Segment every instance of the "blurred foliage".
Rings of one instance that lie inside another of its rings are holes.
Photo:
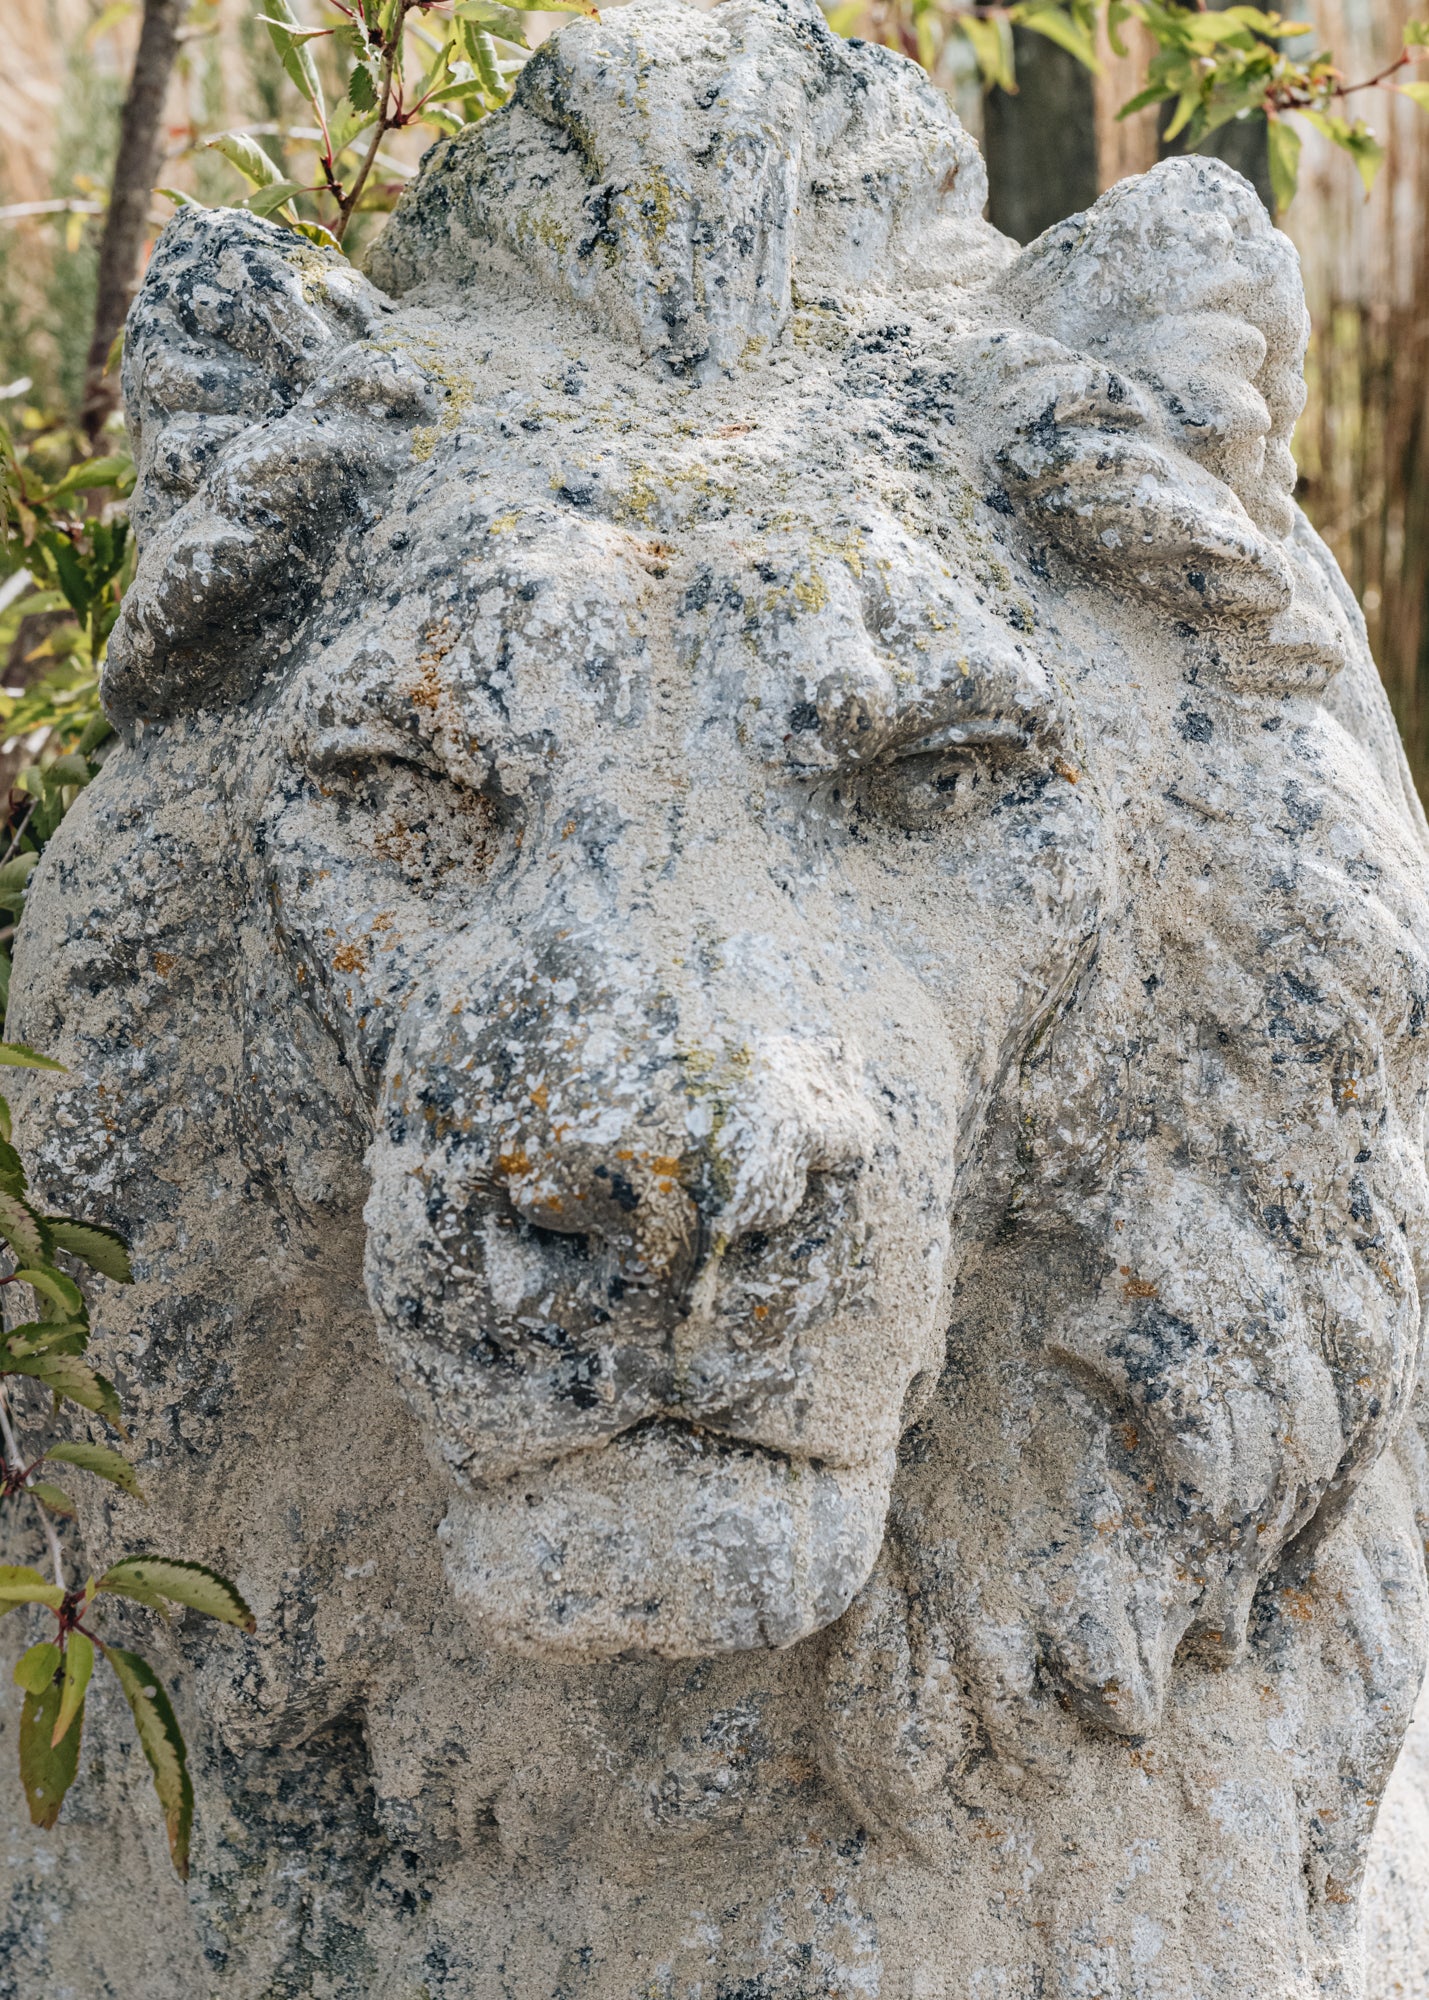
[[[80,791],[92,779],[112,731],[99,706],[99,676],[104,650],[133,566],[133,543],[124,503],[133,483],[133,463],[124,450],[86,458],[81,437],[72,427],[26,405],[15,430],[0,422],[0,659],[19,680],[0,689],[0,718],[7,753],[22,752],[22,762],[0,808],[0,908],[10,921],[0,927],[0,1021],[8,999],[13,932],[22,914],[26,875],[14,866],[39,853]]]
[[[1369,89],[1394,89],[1429,110],[1429,83],[1402,80],[1410,65],[1429,60],[1429,23],[1410,24],[1397,57],[1377,75],[1348,81],[1326,50],[1298,51],[1313,25],[1252,5],[1209,8],[1203,0],[1012,0],[1012,4],[985,4],[985,0],[845,0],[828,8],[831,23],[844,35],[859,34],[903,51],[935,74],[951,37],[962,37],[969,44],[985,86],[1016,93],[1014,28],[1042,34],[1096,72],[1099,27],[1117,56],[1128,54],[1122,36],[1128,22],[1140,25],[1153,47],[1145,87],[1120,108],[1122,119],[1154,104],[1170,106],[1164,137],[1194,145],[1233,121],[1257,118],[1268,122],[1271,172],[1277,206],[1283,213],[1296,193],[1302,137],[1287,117],[1301,117],[1352,159],[1369,189],[1383,160],[1383,150],[1364,119],[1347,113],[1347,99]]]

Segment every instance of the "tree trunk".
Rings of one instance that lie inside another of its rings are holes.
[[[1096,129],[1092,75],[1074,56],[1033,30],[1014,29],[1017,92],[1014,96],[994,87],[985,101],[984,148],[990,182],[989,218],[997,227],[1023,244],[1060,220],[1094,202],[1099,191]]]
[[[100,249],[94,326],[87,362],[81,421],[91,443],[98,437],[118,400],[117,382],[105,373],[109,354],[137,286],[152,189],[162,159],[163,111],[178,46],[178,34],[187,0],[144,0],[142,25],[132,78],[121,116],[120,136],[109,206]]]

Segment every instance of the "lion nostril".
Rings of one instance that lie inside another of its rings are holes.
[[[590,1237],[586,1232],[557,1230],[522,1218],[519,1225],[523,1241],[547,1248],[564,1257],[573,1257],[582,1261],[588,1260],[590,1255]]]
[[[629,1179],[619,1171],[599,1166],[594,1169],[594,1177],[606,1183],[612,1198],[620,1209],[627,1213],[633,1212],[640,1204],[641,1197]]]

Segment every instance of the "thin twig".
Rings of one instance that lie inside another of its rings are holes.
[[[27,1491],[37,1512],[48,1547],[56,1584],[62,1591],[68,1588],[64,1570],[63,1552],[56,1530],[42,1501],[30,1490],[34,1467],[25,1473],[21,1482],[22,1488]],[[11,1423],[8,1405],[8,1397],[4,1382],[0,1380],[0,1435],[4,1441],[6,1456],[16,1468],[20,1465],[21,1455],[17,1438]]]

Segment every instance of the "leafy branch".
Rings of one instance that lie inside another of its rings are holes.
[[[1122,32],[1129,22],[1139,23],[1154,46],[1144,88],[1119,110],[1121,119],[1160,103],[1173,106],[1163,137],[1170,141],[1182,135],[1193,146],[1231,121],[1261,116],[1267,119],[1271,175],[1277,206],[1283,212],[1295,195],[1302,140],[1286,114],[1300,117],[1353,160],[1369,190],[1383,161],[1383,150],[1364,118],[1347,114],[1345,100],[1369,90],[1394,89],[1429,111],[1429,83],[1398,80],[1413,63],[1429,60],[1429,22],[1409,23],[1399,55],[1375,75],[1348,82],[1326,50],[1298,56],[1285,46],[1314,32],[1310,25],[1257,6],[1237,5],[1215,12],[1201,0],[1011,0],[1011,4],[984,4],[984,0],[852,0],[829,11],[838,32],[870,34],[935,69],[951,34],[968,43],[985,87],[1016,92],[1014,27],[1039,33],[1070,52],[1090,70],[1100,71],[1096,39],[1102,22],[1115,55],[1128,55]]]
[[[314,180],[292,181],[249,131],[225,132],[205,143],[237,168],[253,188],[244,204],[253,212],[276,219],[325,246],[341,246],[355,213],[391,208],[406,178],[406,169],[382,151],[388,137],[416,125],[449,135],[503,105],[529,53],[525,19],[533,11],[566,11],[599,18],[594,0],[545,0],[540,10],[504,5],[501,0],[325,0],[336,20],[318,28],[301,25],[287,0],[272,0],[257,18],[266,26],[288,77],[314,113],[317,140]],[[315,46],[328,41],[347,76],[343,97],[329,107],[315,57]],[[191,198],[162,189],[179,203]]]
[[[35,1316],[0,1333],[0,1504],[30,1503],[50,1554],[51,1578],[27,1565],[0,1565],[0,1616],[27,1605],[51,1613],[54,1635],[31,1644],[16,1664],[13,1679],[24,1695],[18,1738],[21,1781],[34,1825],[52,1827],[77,1773],[87,1691],[98,1655],[113,1670],[128,1704],[164,1815],[174,1867],[186,1878],[193,1805],[184,1739],[167,1693],[145,1659],[103,1638],[95,1627],[106,1598],[123,1597],[167,1618],[172,1604],[252,1631],[257,1621],[231,1582],[199,1563],[143,1554],[126,1556],[81,1583],[70,1581],[57,1521],[77,1518],[77,1504],[47,1474],[52,1466],[83,1472],[143,1499],[132,1461],[112,1445],[56,1439],[21,1445],[15,1393],[27,1379],[48,1390],[53,1414],[68,1403],[99,1418],[123,1439],[122,1411],[116,1389],[85,1358],[91,1331],[87,1302],[76,1279],[59,1266],[63,1255],[120,1284],[133,1282],[127,1245],[119,1233],[95,1223],[41,1212],[30,1197],[26,1170],[11,1140],[10,1106],[0,1097],[0,1235],[13,1263],[0,1277],[0,1299],[13,1287],[29,1290]],[[18,1043],[0,1043],[0,1067],[60,1071],[64,1066]]]

